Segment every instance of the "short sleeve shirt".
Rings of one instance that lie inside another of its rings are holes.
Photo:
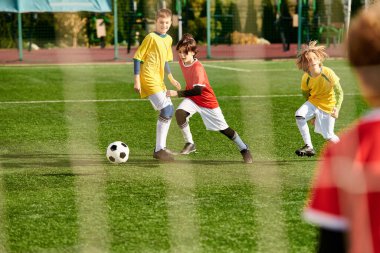
[[[190,66],[185,66],[181,60],[179,62],[182,71],[186,82],[186,90],[190,90],[194,88],[194,86],[200,86],[204,87],[201,95],[187,97],[199,106],[207,108],[212,109],[219,107],[218,101],[212,88],[210,85],[206,72],[202,64],[196,59]]]
[[[172,44],[172,37],[168,34],[161,36],[153,32],[146,36],[134,55],[134,59],[139,60],[141,63],[140,75],[141,87],[141,97],[143,98],[149,96],[158,92],[166,90],[166,87],[164,83],[165,67],[165,62],[173,61]]]
[[[380,253],[380,108],[360,120],[356,125],[347,132],[341,136],[340,142],[336,144],[328,144],[318,168],[318,173],[310,196],[310,200],[304,213],[307,220],[322,227],[334,230],[346,230],[350,232],[350,253],[356,253],[367,252]]]
[[[302,76],[301,87],[302,90],[308,92],[310,95],[308,101],[318,108],[328,113],[331,113],[336,104],[336,98],[334,88],[335,84],[339,83],[339,77],[329,68],[323,66],[321,74],[317,77],[313,77],[306,73]]]

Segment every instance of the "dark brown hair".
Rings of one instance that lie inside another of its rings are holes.
[[[186,54],[189,52],[194,52],[195,54],[195,56],[198,52],[198,51],[195,39],[194,40],[193,36],[190,34],[187,33],[183,35],[181,39],[177,44],[176,46],[176,50],[179,51],[180,48],[184,48]]]
[[[351,64],[352,65],[357,67],[375,65],[380,65],[380,2],[369,6],[361,11],[351,23],[348,35],[347,41],[347,45],[348,57]]]

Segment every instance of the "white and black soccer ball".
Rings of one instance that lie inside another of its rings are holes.
[[[128,160],[129,156],[129,149],[128,145],[123,142],[119,141],[115,141],[110,144],[109,145],[107,148],[106,155],[108,160],[112,163],[124,163]]]

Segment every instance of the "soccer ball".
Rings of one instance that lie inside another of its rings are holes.
[[[107,159],[112,163],[124,163],[128,160],[129,156],[129,147],[124,142],[118,141],[116,141],[112,143],[107,147],[106,155]]]

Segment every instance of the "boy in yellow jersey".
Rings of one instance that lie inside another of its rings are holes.
[[[334,132],[335,119],[339,117],[339,112],[343,99],[343,92],[337,76],[332,69],[321,65],[327,56],[324,46],[317,46],[317,41],[311,41],[308,45],[304,45],[298,54],[296,63],[298,68],[304,71],[302,78],[301,85],[302,95],[308,100],[295,112],[296,122],[304,142],[304,146],[294,152],[299,156],[314,156],[315,152],[312,143],[307,121],[314,119],[315,132],[321,134],[325,139],[335,143],[339,142],[339,137]]]
[[[167,9],[160,9],[156,15],[156,27],[155,31],[150,33],[146,36],[134,55],[134,90],[140,94],[141,98],[148,98],[155,110],[160,112],[157,123],[156,134],[156,145],[154,150],[153,157],[162,161],[170,161],[174,160],[171,152],[166,147],[166,141],[172,117],[174,112],[174,108],[170,98],[166,96],[166,87],[164,83],[164,75],[166,71],[171,84],[180,90],[180,83],[174,79],[170,71],[168,62],[173,60],[172,45],[172,40],[171,36],[167,34],[172,22],[172,12]]]

